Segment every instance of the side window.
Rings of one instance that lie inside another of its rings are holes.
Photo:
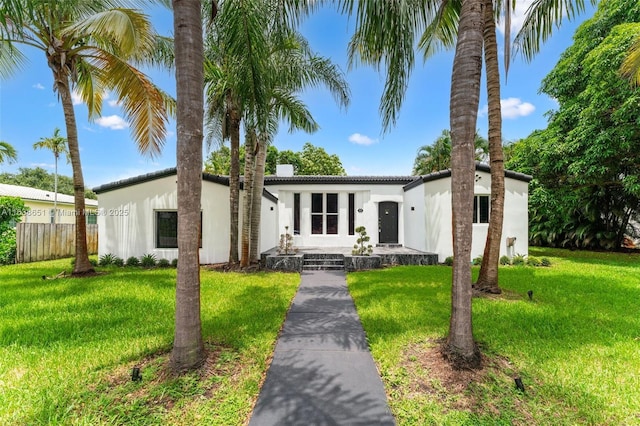
[[[473,223],[479,224],[482,223],[489,223],[489,208],[490,204],[488,195],[476,195],[474,199]]]
[[[156,248],[178,248],[178,239],[177,230],[178,218],[177,211],[156,211],[155,231],[156,239]],[[199,247],[202,247],[202,211],[200,217],[200,228]]]

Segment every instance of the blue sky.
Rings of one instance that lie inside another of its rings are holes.
[[[420,146],[432,143],[449,125],[449,95],[453,53],[441,53],[424,63],[418,58],[396,126],[383,134],[378,108],[385,77],[370,67],[347,68],[347,45],[353,30],[353,21],[327,8],[306,19],[301,29],[315,51],[331,59],[342,68],[350,85],[351,103],[348,109],[340,109],[326,90],[314,89],[300,95],[322,128],[313,135],[300,132],[289,134],[285,124],[273,142],[279,150],[300,150],[306,141],[339,156],[348,175],[410,175],[416,153]],[[62,108],[52,89],[52,78],[43,53],[35,50],[23,50],[29,57],[28,65],[13,76],[0,82],[0,139],[10,143],[18,150],[19,160],[17,164],[0,166],[0,172],[17,172],[19,167],[43,167],[53,172],[53,154],[43,150],[34,151],[31,145],[43,137],[50,137],[57,126],[66,136]],[[152,159],[138,154],[121,110],[112,99],[106,99],[101,118],[89,123],[84,105],[76,105],[79,138],[85,183],[88,188],[133,176],[175,166],[175,122],[171,126],[162,154]],[[593,15],[593,9],[589,8],[573,22],[565,21],[562,26],[543,47],[542,52],[529,64],[519,57],[511,64],[507,83],[502,79],[503,135],[506,140],[515,140],[529,135],[533,130],[546,127],[545,113],[558,106],[551,98],[538,93],[541,81],[556,64],[560,55],[571,43],[572,36],[578,24]],[[170,35],[172,31],[172,17],[168,10],[149,11],[159,34]],[[158,86],[175,95],[175,80],[170,73],[153,70],[148,72]],[[483,86],[477,126],[481,134],[487,137],[486,96]],[[529,1],[519,0],[512,28],[515,35]],[[71,176],[71,166],[61,161],[59,173]]]

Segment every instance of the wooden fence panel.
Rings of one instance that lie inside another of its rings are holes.
[[[75,255],[75,224],[70,224],[18,223],[16,227],[16,241],[17,245],[16,258],[17,263],[23,263],[61,258],[66,257],[71,257]],[[89,254],[96,254],[98,246],[98,224],[87,225],[87,244]]]

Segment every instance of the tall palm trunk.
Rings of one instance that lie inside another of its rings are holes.
[[[499,71],[495,21],[492,0],[485,0],[485,9],[484,46],[488,100],[488,116],[489,124],[488,129],[491,181],[491,203],[489,225],[479,277],[476,283],[476,288],[481,291],[497,294],[501,293],[499,282],[498,271],[504,212],[505,183],[504,176],[504,164],[502,144],[502,123],[500,99],[500,75]]]
[[[55,225],[57,222],[57,216],[58,214],[57,209],[58,187],[58,159],[59,155],[56,153],[54,153],[55,165],[54,186],[54,205],[53,224]]]
[[[178,217],[178,264],[176,290],[174,346],[171,355],[171,367],[176,372],[186,371],[199,367],[204,360],[204,351],[202,335],[200,311],[200,281],[199,244],[201,220],[202,159],[203,125],[203,46],[200,10],[200,1],[188,0],[173,0],[174,19],[177,104],[177,185]]]
[[[56,89],[59,93],[64,112],[70,161],[72,165],[72,170],[74,190],[75,224],[75,261],[73,275],[83,275],[92,273],[95,271],[89,260],[88,253],[86,230],[85,205],[85,194],[78,139],[75,115],[68,78],[63,72],[54,70],[54,74]]]
[[[452,308],[449,331],[444,352],[451,362],[458,367],[478,367],[480,363],[479,351],[473,339],[472,322],[472,285],[470,265],[475,166],[474,155],[474,145],[480,86],[482,64],[483,22],[483,0],[463,0],[453,67],[450,102],[450,121],[452,141],[452,156],[451,160],[452,176],[453,241],[454,256],[452,286]]]
[[[267,149],[267,142],[261,137],[259,137],[257,146],[258,150],[255,157],[255,171],[254,178],[251,217],[251,229],[250,256],[251,262],[257,262],[259,259],[259,249],[260,229],[262,202],[262,195],[264,188],[264,179],[266,163]]]
[[[248,130],[245,145],[245,156],[243,202],[242,227],[241,236],[241,247],[240,266],[244,268],[250,264],[250,246],[251,224],[253,197],[255,152],[257,147],[257,138],[254,130]]]
[[[231,107],[229,112],[230,130],[230,174],[229,178],[230,198],[230,240],[229,263],[235,264],[239,262],[238,242],[239,189],[239,172],[240,166],[239,157],[240,135],[240,116],[239,111],[235,108]],[[227,95],[227,104],[231,106],[233,102],[231,95]]]

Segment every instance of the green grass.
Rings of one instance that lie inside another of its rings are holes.
[[[242,424],[248,416],[287,309],[299,282],[298,274],[268,273],[250,274],[222,273],[203,270],[201,295],[203,331],[209,350],[214,352],[204,373],[195,373],[176,378],[167,375],[165,365],[173,341],[175,286],[175,269],[97,268],[105,274],[83,279],[67,278],[43,281],[42,276],[53,276],[70,267],[67,259],[63,260],[0,267],[0,424],[71,424],[88,425],[111,424],[143,425],[158,424]],[[143,382],[132,382],[129,377],[131,368],[137,364],[143,365]]]
[[[417,360],[420,353],[430,346],[429,340],[444,337],[449,325],[451,268],[443,266],[425,267],[402,267],[349,274],[349,285],[388,393],[392,410],[400,425],[472,424],[477,425],[513,424],[563,425],[640,424],[640,256],[636,255],[554,250],[533,248],[530,255],[549,258],[553,264],[550,268],[513,266],[501,267],[500,277],[505,296],[497,299],[483,298],[473,300],[474,335],[484,354],[495,360],[504,360],[501,373],[491,370],[485,379],[473,384],[458,395],[444,395],[440,392],[416,391],[418,382],[429,384],[430,390],[439,386]],[[524,394],[515,390],[514,376],[521,376],[527,390]],[[472,396],[475,405],[460,408],[456,404],[463,397]],[[527,290],[533,290],[533,301],[528,301]]]

